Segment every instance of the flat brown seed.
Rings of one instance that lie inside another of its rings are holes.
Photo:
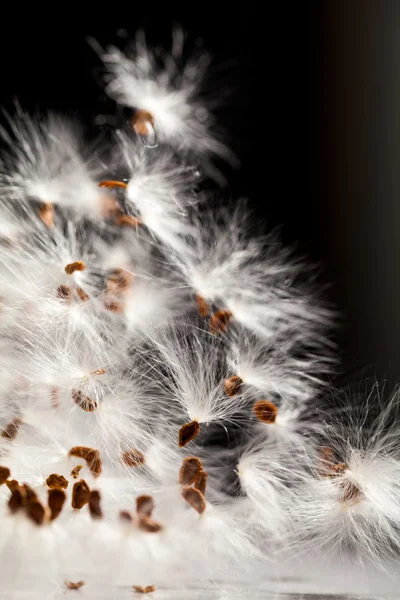
[[[202,468],[202,463],[200,459],[196,457],[186,457],[183,461],[179,474],[179,483],[185,485],[191,485],[197,478]]]
[[[50,489],[48,492],[48,504],[50,511],[50,520],[54,520],[58,517],[61,512],[66,499],[66,493],[61,489]]]
[[[46,484],[47,484],[49,488],[56,488],[67,489],[68,485],[68,481],[63,475],[55,474],[51,474],[46,480]]]
[[[90,514],[93,519],[100,519],[104,516],[103,515],[101,507],[101,496],[99,491],[95,490],[94,490],[90,492],[89,499],[89,508]]]
[[[29,503],[38,499],[36,492],[27,484],[23,484],[20,487],[22,491],[23,495],[25,499],[25,503]]]
[[[84,262],[82,261],[76,261],[69,264],[65,266],[65,272],[69,275],[70,275],[77,271],[81,271],[85,270],[86,266]]]
[[[253,410],[258,420],[262,421],[262,422],[267,424],[271,424],[275,423],[278,413],[278,409],[274,403],[268,401],[260,400],[253,405]]]
[[[228,326],[233,318],[233,313],[227,309],[223,309],[216,312],[211,316],[210,321],[210,333],[217,334],[225,332]]]
[[[25,499],[21,490],[19,486],[10,491],[12,492],[8,502],[8,506],[10,510],[13,513],[15,513],[24,507]]]
[[[30,519],[38,525],[42,525],[45,519],[46,513],[45,509],[41,503],[37,500],[33,500],[28,503],[25,510],[28,517]]]
[[[208,475],[205,471],[201,470],[197,477],[194,487],[194,488],[198,490],[205,496],[207,480]]]
[[[131,523],[133,522],[133,517],[129,511],[121,510],[119,514],[121,521],[128,523],[128,522]]]
[[[125,451],[122,455],[122,460],[127,466],[132,467],[139,467],[143,465],[146,461],[145,455],[141,451],[136,449]]]
[[[9,468],[2,466],[0,466],[0,485],[4,484],[8,478],[9,478],[11,473]]]
[[[132,129],[139,135],[146,137],[151,133],[151,129],[154,129],[154,119],[153,115],[149,112],[143,109],[136,109],[133,114],[131,120]]]
[[[75,290],[76,293],[79,298],[82,302],[85,302],[89,300],[89,296],[82,288],[78,287],[76,287]]]
[[[195,298],[198,311],[201,317],[207,317],[209,314],[209,306],[206,300],[201,296],[197,294]]]
[[[141,517],[138,524],[139,529],[148,533],[157,533],[159,532],[163,529],[162,525],[153,520],[148,517]]]
[[[64,582],[68,590],[78,590],[85,585],[85,583],[84,581],[74,582],[68,581],[66,581]]]
[[[104,308],[109,311],[118,314],[123,314],[124,310],[123,307],[120,302],[108,299],[104,299]]]
[[[180,428],[178,435],[178,443],[179,447],[183,447],[195,438],[198,434],[200,430],[200,424],[196,421],[192,421],[185,424]]]
[[[83,410],[87,412],[93,412],[98,406],[96,401],[92,399],[85,395],[79,390],[74,389],[72,392],[72,397],[75,403]]]
[[[39,210],[39,217],[48,229],[52,228],[54,224],[54,208],[53,204],[47,203],[43,203],[45,204],[42,204]]]
[[[13,479],[14,480],[9,480],[5,481],[6,486],[7,486],[10,491],[14,491],[15,489],[19,488],[19,484],[17,480]]]
[[[224,382],[224,390],[227,395],[231,397],[233,397],[238,394],[241,390],[242,385],[243,381],[240,376],[236,375],[226,379]]]
[[[102,375],[106,373],[105,369],[101,368],[91,372],[90,375]]]
[[[142,495],[136,498],[136,510],[139,517],[151,517],[154,507],[154,501],[152,496],[146,495]]]
[[[206,502],[204,497],[202,493],[198,490],[194,488],[188,486],[182,489],[182,495],[186,502],[195,510],[200,514],[202,514],[206,508]]]
[[[99,187],[114,188],[119,188],[126,189],[128,184],[124,182],[115,180],[103,180],[105,181],[101,181],[98,185]]]
[[[154,585],[144,586],[146,587],[133,585],[133,590],[137,593],[141,593],[145,594],[149,593],[154,592],[156,591],[156,587]]]
[[[112,274],[107,278],[107,287],[108,291],[116,295],[119,295],[126,291],[133,282],[135,278],[133,274],[121,268],[114,270]]]
[[[16,438],[20,425],[21,427],[22,421],[20,418],[16,417],[16,418],[12,419],[6,426],[4,430],[2,431],[1,436],[8,439],[13,440]]]
[[[77,465],[77,466],[73,468],[70,474],[74,479],[78,479],[76,478],[78,477],[80,472],[83,467],[83,465]]]
[[[141,222],[139,218],[134,216],[125,214],[120,214],[122,215],[117,215],[114,220],[115,224],[122,227],[135,227],[139,226]]]
[[[81,479],[81,480],[75,483],[73,487],[72,494],[72,499],[71,504],[73,509],[80,509],[89,502],[90,490],[88,485],[85,480]]]
[[[68,301],[69,303],[71,300],[71,290],[69,286],[64,285],[60,285],[57,289],[57,298]]]
[[[100,454],[98,450],[82,446],[77,446],[70,449],[69,455],[77,457],[82,458],[86,461],[89,468],[93,476],[96,477],[100,475],[102,470],[102,462],[100,456]]]

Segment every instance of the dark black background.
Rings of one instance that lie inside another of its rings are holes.
[[[4,35],[0,38],[1,104],[11,111],[15,97],[28,110],[47,108],[79,116],[90,132],[96,116],[114,111],[113,104],[104,100],[100,83],[100,61],[86,39],[91,36],[104,45],[125,42],[119,38],[120,29],[132,36],[137,28],[145,28],[150,40],[168,44],[172,25],[179,22],[194,40],[200,36],[225,74],[217,77],[216,86],[233,88],[226,109],[220,118],[231,133],[233,145],[241,160],[242,170],[230,173],[233,196],[247,195],[260,218],[272,226],[282,224],[286,242],[297,242],[324,265],[328,277],[333,283],[329,294],[346,316],[339,344],[346,351],[345,366],[349,370],[358,360],[375,368],[380,378],[391,375],[393,383],[400,372],[400,333],[397,237],[400,224],[398,162],[400,143],[400,93],[396,84],[400,73],[400,55],[399,3],[394,0],[303,0],[299,2],[271,2],[258,6],[248,3],[226,5],[195,3],[178,6],[149,4],[115,3],[91,11],[85,25],[79,12],[61,6],[47,12],[9,17],[4,24]]]

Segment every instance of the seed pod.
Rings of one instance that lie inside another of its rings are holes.
[[[71,504],[73,509],[80,509],[89,502],[90,490],[88,485],[85,480],[81,479],[80,481],[75,483],[73,487]]]
[[[143,465],[146,461],[145,455],[141,451],[136,449],[125,451],[122,455],[122,460],[127,466],[132,467],[139,467]]]
[[[103,517],[103,515],[100,502],[101,502],[101,496],[99,491],[95,490],[94,490],[90,492],[89,497],[89,508],[90,514],[93,519],[99,519]]]
[[[278,410],[275,404],[269,401],[259,400],[253,406],[253,410],[258,420],[262,421],[262,422],[267,424],[271,424],[275,423],[278,414]]]
[[[68,481],[64,476],[57,474],[50,474],[46,480],[46,484],[51,488],[56,488],[67,489],[68,485]]]
[[[226,309],[221,309],[213,314],[210,319],[210,332],[215,335],[221,333],[225,332],[228,326],[233,318],[233,314],[230,310]]]
[[[200,424],[196,421],[192,421],[185,424],[180,428],[178,436],[178,443],[179,447],[183,447],[195,438],[198,434],[200,430]]]
[[[186,457],[183,461],[179,474],[179,483],[185,485],[190,485],[195,482],[202,468],[202,463],[200,459],[196,457]]]
[[[151,517],[154,506],[154,501],[152,497],[148,495],[142,495],[136,498],[136,511],[139,517]]]
[[[69,264],[65,266],[65,272],[69,275],[70,275],[77,271],[82,271],[86,269],[86,264],[82,261],[76,261]]]
[[[4,484],[8,478],[9,478],[11,473],[9,468],[1,466],[0,467],[0,485]]]
[[[182,495],[186,502],[195,510],[200,514],[202,514],[206,508],[206,502],[204,497],[202,493],[197,489],[187,486],[182,489]]]
[[[48,504],[50,511],[50,520],[54,520],[58,517],[61,512],[66,499],[66,493],[61,489],[50,489],[48,492]]]

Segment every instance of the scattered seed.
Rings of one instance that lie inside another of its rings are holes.
[[[179,447],[183,447],[195,438],[198,434],[200,430],[200,424],[196,421],[192,421],[186,424],[185,424],[180,428],[178,436],[178,443]]]
[[[122,455],[122,460],[127,466],[132,467],[139,467],[143,465],[146,461],[145,455],[141,451],[136,449],[125,451]]]
[[[156,587],[153,585],[145,586],[147,587],[133,585],[133,588],[136,593],[142,593],[146,594],[149,593],[154,592],[156,591]]]
[[[208,474],[203,470],[201,470],[198,475],[195,483],[194,488],[201,492],[205,497],[207,480]]]
[[[233,397],[238,394],[241,390],[242,385],[243,381],[240,376],[236,375],[226,379],[224,382],[224,390],[227,395],[231,397]]]
[[[98,183],[99,187],[114,188],[119,188],[126,189],[127,187],[127,183],[121,181],[111,180],[105,180]]]
[[[118,295],[126,291],[133,282],[135,277],[134,275],[121,268],[119,269],[115,269],[111,275],[107,279],[107,287],[108,291],[116,295]]]
[[[106,373],[105,369],[101,368],[91,372],[90,375],[102,375]]]
[[[83,467],[83,465],[77,465],[77,466],[73,468],[70,474],[74,479],[77,479],[81,470]]]
[[[90,490],[88,485],[85,480],[81,479],[80,481],[75,483],[73,487],[72,496],[72,500],[71,504],[73,509],[80,509],[89,502]]]
[[[139,519],[139,521],[138,528],[148,533],[156,533],[160,532],[163,528],[160,524],[147,517],[143,517]]]
[[[199,313],[201,317],[207,317],[209,314],[209,306],[206,300],[201,296],[197,294],[195,297],[196,303],[198,310]]]
[[[104,308],[109,311],[115,313],[119,314],[123,314],[124,311],[122,306],[119,302],[112,300],[106,298],[105,300],[104,298]]]
[[[84,262],[82,261],[76,261],[69,264],[65,266],[65,272],[69,275],[70,275],[77,271],[81,271],[85,270],[86,266]]]
[[[38,525],[42,525],[45,519],[46,513],[45,509],[39,500],[36,499],[29,502],[26,507],[26,513],[29,519],[30,519]]]
[[[132,129],[139,135],[144,136],[148,136],[154,128],[154,119],[153,115],[149,112],[145,110],[141,109],[136,109],[133,114],[131,121]]]
[[[51,513],[50,520],[54,520],[58,517],[61,512],[66,499],[66,493],[61,489],[55,489],[57,488],[48,490],[48,505]]]
[[[210,321],[210,332],[214,334],[225,332],[229,324],[233,318],[233,313],[227,309],[223,309],[216,312],[211,316]]]
[[[47,203],[43,203],[40,208],[39,211],[39,217],[48,229],[52,228],[54,224],[54,208],[53,204]]]
[[[18,417],[17,417],[13,419],[6,425],[6,428],[2,431],[1,436],[5,438],[7,438],[11,440],[14,440],[17,435],[19,428],[22,424],[22,420]]]
[[[129,511],[121,510],[119,514],[121,520],[129,523],[133,522],[133,518],[130,512]]]
[[[4,484],[10,476],[11,473],[9,468],[2,466],[0,466],[0,485]]]
[[[11,495],[8,502],[8,506],[10,510],[13,513],[15,513],[24,507],[24,499],[22,491],[19,486],[11,490]]]
[[[76,582],[66,581],[64,582],[68,590],[78,590],[85,585],[85,582],[83,581]]]
[[[139,517],[151,517],[154,506],[154,501],[152,497],[148,495],[142,495],[136,498],[136,510]]]
[[[49,488],[56,488],[67,489],[68,485],[68,481],[63,475],[55,474],[50,474],[46,480],[46,484],[47,484]]]
[[[64,285],[60,285],[57,290],[57,296],[59,299],[66,300],[69,302],[71,301],[71,291],[69,287],[69,286]]]
[[[89,508],[90,514],[93,519],[99,519],[103,517],[103,515],[100,502],[101,502],[101,496],[99,491],[95,490],[91,491],[90,490],[89,499]]]
[[[5,481],[5,483],[9,490],[12,491],[18,488],[19,486],[19,484],[17,480],[13,479],[14,480],[9,480]]]
[[[76,293],[79,298],[82,302],[85,302],[89,300],[89,296],[82,288],[78,287],[76,287],[75,290]]]
[[[87,461],[87,465],[91,471],[92,475],[96,477],[100,475],[102,470],[102,462],[100,456],[100,454],[98,450],[82,446],[72,447],[68,455],[77,457],[82,458]]]
[[[93,412],[98,406],[96,401],[86,396],[79,390],[72,390],[72,397],[75,403],[83,410],[87,412]]]
[[[182,495],[186,502],[195,510],[200,514],[202,514],[206,508],[206,502],[204,497],[202,493],[197,489],[187,486],[182,489]]]
[[[196,457],[186,457],[183,461],[179,474],[179,484],[190,485],[195,482],[202,468],[202,463],[200,459]]]
[[[267,424],[271,424],[275,423],[278,414],[278,410],[275,404],[269,401],[259,400],[253,406],[253,410],[258,420],[262,421],[262,422]]]

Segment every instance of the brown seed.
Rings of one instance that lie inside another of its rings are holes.
[[[101,507],[101,496],[99,491],[95,490],[94,490],[90,492],[89,499],[89,508],[90,514],[93,519],[99,519],[103,517],[103,515]]]
[[[202,468],[202,463],[200,459],[196,457],[186,457],[183,461],[179,474],[179,483],[186,485],[191,485],[197,478]]]
[[[178,443],[179,447],[183,447],[195,438],[198,434],[200,430],[200,424],[196,421],[192,421],[185,424],[180,428],[178,435]]]
[[[77,466],[73,468],[70,474],[74,479],[78,479],[76,478],[78,477],[80,472],[83,467],[83,465],[77,465]]]
[[[133,522],[133,518],[130,512],[129,511],[121,510],[119,514],[121,520],[125,522],[129,522],[129,523]]]
[[[0,466],[0,485],[4,484],[8,478],[9,478],[11,473],[9,468],[2,466]]]
[[[143,517],[139,519],[138,528],[148,533],[156,533],[160,532],[163,528],[162,525],[151,519],[147,517]]]
[[[89,502],[90,490],[88,485],[85,480],[81,479],[81,480],[75,483],[73,487],[72,496],[72,500],[71,504],[73,509],[80,509]]]
[[[151,517],[154,506],[154,502],[152,497],[148,495],[142,495],[136,498],[136,510],[139,517]]]
[[[216,312],[211,316],[210,321],[210,332],[214,334],[225,332],[229,324],[233,318],[233,313],[227,309],[223,309]]]
[[[115,224],[122,227],[135,227],[139,226],[141,222],[139,218],[131,215],[121,214],[122,215],[117,215],[114,220]]]
[[[8,502],[8,506],[11,512],[14,513],[22,509],[25,503],[25,498],[22,491],[20,487],[19,486],[10,491],[12,492]]]
[[[145,586],[147,587],[133,585],[133,590],[137,593],[142,593],[146,594],[149,593],[154,592],[156,591],[156,587],[153,585]]]
[[[9,480],[5,481],[6,486],[7,486],[10,491],[14,491],[15,489],[19,488],[19,484],[17,480],[13,479],[14,480]]]
[[[46,484],[47,484],[49,488],[56,488],[67,489],[68,485],[68,481],[67,480],[63,475],[55,474],[50,474],[46,480]]]
[[[39,211],[39,217],[48,229],[52,228],[54,224],[54,208],[53,204],[49,203],[43,203],[40,208]]]
[[[64,285],[60,285],[57,290],[57,296],[59,299],[66,300],[69,302],[71,301],[71,290],[69,286]]]
[[[113,273],[107,278],[107,287],[108,291],[116,295],[119,295],[127,290],[134,280],[135,276],[121,268],[119,269],[115,269]]]
[[[207,480],[208,475],[205,471],[201,470],[197,478],[195,483],[194,488],[198,490],[205,496]]]
[[[78,590],[85,585],[85,583],[84,581],[74,582],[69,581],[65,581],[65,586],[66,584],[67,589],[72,590]]]
[[[7,438],[11,440],[14,440],[17,435],[20,425],[21,427],[22,421],[20,418],[16,417],[9,422],[4,429],[1,434],[2,437]]]
[[[68,455],[77,457],[82,458],[87,461],[87,465],[91,471],[92,475],[96,477],[100,475],[102,470],[102,462],[100,456],[100,454],[98,450],[82,446],[72,447]]]
[[[198,311],[201,317],[207,317],[209,314],[209,306],[206,300],[201,296],[197,294],[195,298]]]
[[[85,292],[80,287],[76,287],[75,290],[76,293],[79,298],[82,302],[85,302],[89,300],[89,295]]]
[[[79,390],[72,390],[72,397],[75,403],[83,410],[87,412],[93,412],[98,406],[96,401],[86,396]]]
[[[102,375],[106,373],[105,369],[101,368],[91,372],[90,375]]]
[[[127,466],[132,467],[139,467],[143,465],[146,461],[145,455],[141,451],[136,449],[125,451],[122,455],[122,460]]]
[[[45,509],[39,500],[32,500],[27,504],[26,509],[26,513],[29,519],[30,519],[38,525],[42,525],[45,519],[46,513]]]
[[[132,129],[139,135],[144,136],[148,136],[154,128],[154,119],[153,115],[149,112],[145,110],[141,109],[136,109],[133,114],[131,120]]]
[[[61,489],[49,489],[48,492],[48,504],[50,511],[50,520],[54,520],[58,517],[61,512],[66,499],[66,493]]]
[[[86,266],[84,262],[82,261],[76,261],[69,264],[65,266],[65,272],[69,275],[70,275],[77,271],[81,271],[85,270]]]
[[[182,489],[182,495],[186,502],[195,510],[200,514],[202,514],[206,508],[206,502],[204,497],[202,493],[197,489],[187,486]]]
[[[114,188],[119,188],[126,189],[128,184],[124,182],[120,181],[112,180],[105,180],[98,183],[99,187]]]
[[[37,494],[36,493],[30,486],[26,484],[22,484],[21,488],[25,501],[26,504],[31,502],[34,501],[38,500]]]
[[[243,382],[243,381],[240,376],[236,375],[226,379],[224,382],[224,390],[227,395],[231,397],[235,396],[236,395],[240,392]]]
[[[342,483],[342,492],[340,497],[340,501],[344,504],[350,506],[359,503],[363,499],[364,495],[361,489],[357,485],[352,482],[347,480]]]
[[[253,406],[253,410],[257,418],[264,423],[271,424],[275,423],[278,414],[278,410],[275,404],[269,401],[259,400]]]
[[[105,300],[104,298],[104,308],[109,311],[118,314],[123,314],[124,311],[122,306],[119,302],[112,300],[106,298]]]

